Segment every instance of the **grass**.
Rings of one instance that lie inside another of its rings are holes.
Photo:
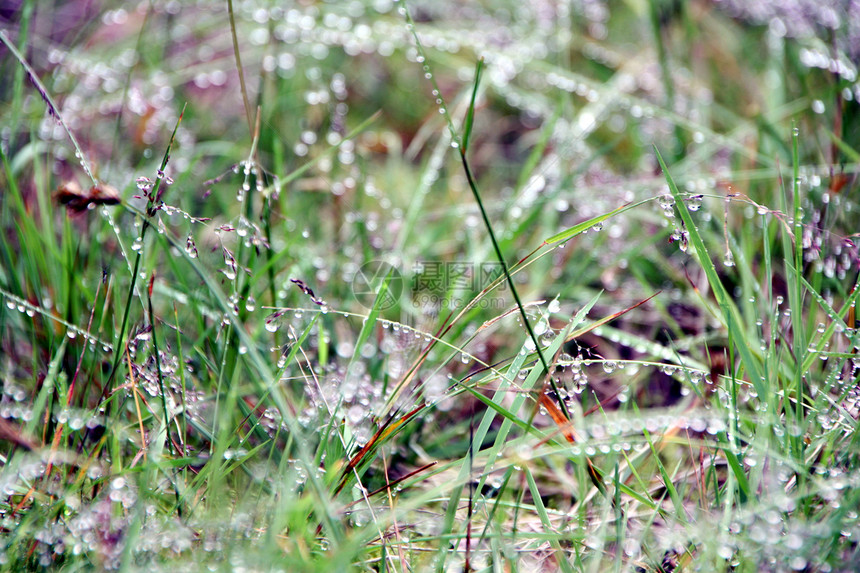
[[[79,4],[25,1],[1,32],[0,149],[0,381],[0,570],[557,571],[853,571],[858,557],[858,385],[856,200],[858,160],[856,42],[844,13],[832,30],[765,2],[756,15],[735,3],[586,3],[546,9],[507,3],[229,3],[110,5],[88,15]],[[85,16],[64,28],[70,7]]]

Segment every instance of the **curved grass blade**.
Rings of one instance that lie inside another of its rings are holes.
[[[649,202],[654,198],[649,198],[633,203],[628,203],[611,211],[582,222],[559,233],[550,237],[544,241],[544,245],[550,245],[563,242],[599,224],[616,215]]]
[[[476,103],[478,91],[483,69],[484,62],[484,58],[479,58],[476,64],[474,84],[470,102],[465,120],[464,129],[462,140],[463,152],[467,151],[473,126]]]
[[[766,395],[766,391],[761,366],[751,349],[753,345],[747,343],[748,338],[742,328],[743,322],[736,306],[722,283],[702,238],[688,210],[684,206],[683,198],[668,169],[656,145],[654,148],[658,162],[663,172],[672,195],[675,201],[678,212],[689,234],[690,240],[698,256],[699,262],[702,267],[722,313],[726,328],[730,331],[734,331],[734,339],[740,341],[737,345],[744,366],[753,385],[760,396]]]

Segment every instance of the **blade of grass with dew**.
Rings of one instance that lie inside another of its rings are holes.
[[[168,230],[155,236],[159,240],[166,241],[189,265],[203,282],[207,290],[219,307],[223,317],[228,317],[238,338],[248,351],[241,358],[254,367],[258,375],[250,377],[250,381],[257,389],[261,395],[268,388],[275,388],[276,382],[267,362],[260,353],[256,345],[237,317],[232,314],[230,305],[215,277],[205,269],[199,259],[192,257],[184,248],[185,240],[174,237]],[[294,440],[298,453],[297,457],[305,469],[306,475],[314,493],[313,499],[316,505],[319,516],[333,535],[329,538],[334,548],[342,542],[342,529],[336,526],[336,511],[313,465],[313,456],[307,449],[307,444],[303,438]],[[272,392],[270,395],[274,405],[278,409],[292,436],[302,437],[304,433],[296,418],[296,407],[288,401],[283,392]],[[132,211],[140,212],[129,206]]]
[[[540,490],[532,472],[528,466],[523,466],[522,471],[524,472],[537,514],[543,526],[545,532],[549,533],[555,530],[550,519],[543,502]],[[558,537],[554,536],[550,538],[550,545],[552,546],[557,557],[556,561],[561,571],[573,573],[573,569],[567,557],[567,552],[563,550],[559,541],[561,536],[560,533]]]
[[[479,58],[476,63],[474,80],[472,93],[463,129],[462,141],[463,151],[467,153],[470,140],[474,119],[478,93],[484,65],[484,58]]]
[[[724,431],[718,434],[718,442],[722,445],[722,449],[733,475],[740,490],[740,501],[743,503],[749,498],[751,490],[749,482],[741,461],[738,457],[733,445]]]
[[[666,180],[680,216],[683,221],[693,246],[722,313],[726,327],[738,329],[734,336],[738,343],[738,349],[741,356],[743,365],[759,395],[764,395],[765,390],[760,364],[751,351],[752,345],[746,333],[741,330],[743,322],[736,307],[720,279],[696,225],[685,206],[681,193],[675,183],[658,149],[654,147],[655,153]]]
[[[27,75],[34,85],[42,98],[48,107],[49,114],[54,117],[66,133],[71,141],[75,150],[75,155],[84,171],[93,184],[97,185],[98,183],[83,152],[81,147],[73,133],[67,126],[60,113],[58,108],[50,94],[35,72],[7,35],[5,30],[0,30],[0,40],[10,51],[25,71]]]
[[[46,407],[51,406],[49,401],[52,397],[61,366],[66,353],[67,343],[67,337],[64,336],[55,352],[53,357],[49,364],[47,374],[42,384],[42,387],[31,408],[33,415],[25,426],[25,433],[28,435],[35,435],[36,429],[44,423],[43,415]]]
[[[305,343],[314,327],[319,322],[320,314],[316,314],[291,344],[290,349],[287,355],[283,356],[284,364],[272,378],[270,384],[260,394],[260,388],[256,385],[253,386],[258,397],[256,402],[259,404],[265,403],[270,397],[271,393],[277,389],[279,383]],[[240,400],[238,404],[241,409],[242,415],[246,418],[253,415],[255,408],[248,404],[244,400]],[[255,424],[254,430],[260,439],[270,439],[264,428],[262,428],[259,424]]]
[[[395,269],[391,267],[386,275],[377,293],[370,311],[367,317],[363,322],[362,326],[354,347],[353,352],[348,365],[347,371],[361,357],[361,349],[370,337],[376,328],[377,319],[382,309],[382,305],[387,301],[389,294],[389,287]]]
[[[786,263],[786,273],[789,285],[788,291],[791,314],[793,350],[797,366],[799,366],[808,351],[803,320],[804,301],[803,296],[803,210],[802,206],[799,149],[799,129],[793,124],[792,131],[792,170],[793,176],[792,185],[794,245],[792,249],[785,251]],[[799,428],[803,428],[805,415],[804,406],[805,396],[804,371],[796,366],[794,374],[794,382],[796,398],[795,422]],[[804,447],[802,436],[798,435],[793,440],[798,459],[802,458]],[[793,264],[789,265],[787,253],[793,254]]]
[[[805,278],[800,277],[806,290],[822,308],[830,319],[830,323],[821,334],[815,349],[818,353],[827,347],[838,328],[842,332],[850,332],[849,326],[845,323],[843,319],[856,304],[860,296],[860,288],[855,287],[854,291],[845,302],[841,310],[837,312],[808,282]],[[805,357],[800,366],[801,372],[808,372],[816,358],[816,353],[809,352]],[[857,281],[856,285],[860,285],[860,280]]]
[[[507,375],[500,378],[499,385],[491,400],[468,386],[463,387],[476,398],[487,405],[489,409],[485,413],[475,432],[474,440],[482,444],[497,413],[504,419],[494,442],[488,451],[488,461],[478,485],[482,487],[497,457],[508,441],[508,436],[513,425],[517,425],[527,432],[534,432],[543,437],[542,432],[537,431],[530,422],[522,421],[516,413],[522,406],[526,399],[526,393],[518,393],[510,407],[501,406],[515,377],[523,366],[529,354],[525,345],[507,370]],[[446,513],[440,531],[452,531],[459,499],[462,492],[462,484],[467,480],[469,469],[467,460],[462,461],[456,485],[451,492]],[[527,392],[531,392],[545,371],[533,365],[521,388]],[[596,296],[577,313],[566,327],[565,332],[577,325],[584,319],[588,312],[597,301]],[[547,350],[553,355],[561,349],[567,336],[561,335],[556,337]],[[445,560],[445,548],[440,548],[437,558],[442,568]]]
[[[510,406],[499,412],[506,418],[497,432],[493,445],[488,449],[489,455],[488,465],[484,468],[483,475],[489,475],[492,468],[492,461],[502,450],[507,442],[512,423],[519,423],[519,418],[515,413],[521,409],[527,397],[527,393],[517,393]],[[507,369],[507,375],[500,378],[498,387],[491,400],[495,404],[500,407],[514,380],[522,368],[529,355],[525,345]],[[585,318],[598,299],[599,295],[593,298],[576,313],[561,335],[556,337],[547,349],[553,356],[561,349],[568,338],[565,334],[579,325]],[[476,433],[476,440],[482,444],[494,419],[494,415],[488,411],[482,420]],[[542,372],[533,366],[520,388],[526,392],[531,392],[537,383]],[[484,477],[479,485],[483,486]]]
[[[653,197],[633,203],[629,203],[617,208],[613,210],[580,223],[546,239],[543,245],[553,245],[564,242],[584,232],[614,216],[647,203],[653,201]]]
[[[143,247],[136,253],[125,305],[119,335],[116,341],[114,350],[115,354],[110,374],[104,387],[106,391],[110,391],[112,383],[117,374],[122,355],[132,302],[136,288],[136,284],[142,257]],[[150,224],[149,220],[155,213],[154,209],[156,198],[160,198],[164,175],[164,171],[168,163],[171,150],[185,111],[185,105],[178,118],[162,159],[161,165],[158,170],[157,185],[150,191],[148,205],[146,211],[146,216],[143,221],[138,239],[142,244]]]
[[[685,525],[689,523],[682,499],[674,485],[673,479],[667,471],[654,444],[650,434],[647,429],[643,428],[643,433],[647,443],[651,451],[653,459],[662,478],[663,483],[667,490],[675,510],[673,516]]]
[[[525,327],[535,346],[536,351],[544,371],[549,372],[549,367],[531,323],[521,301],[515,284],[512,278],[485,208],[468,160],[462,138],[458,135],[446,105],[434,77],[431,72],[427,58],[408,8],[404,7],[404,13],[418,51],[424,62],[424,67],[436,92],[440,94],[440,110],[445,118],[451,132],[452,144],[458,149],[461,162],[470,189],[476,202],[496,256],[521,315]],[[476,98],[475,94],[478,89],[478,82],[483,64],[483,60],[479,59],[476,63],[475,83],[473,95],[467,115],[473,115]],[[565,404],[560,399],[559,404],[565,416],[570,417]],[[558,395],[557,389],[554,381],[550,378],[551,385]]]

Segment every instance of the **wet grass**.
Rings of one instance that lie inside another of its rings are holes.
[[[573,3],[571,7],[432,3],[310,4],[289,8],[261,3],[148,4],[69,15],[76,3],[23,2],[2,32],[0,131],[0,380],[0,569],[106,570],[461,571],[853,571],[858,557],[858,377],[856,202],[858,161],[856,43],[846,15],[835,11],[836,27],[812,7],[796,13],[765,2],[756,16],[735,3]]]

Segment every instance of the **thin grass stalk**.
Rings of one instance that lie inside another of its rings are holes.
[[[128,326],[128,321],[143,252],[143,243],[152,217],[156,214],[157,204],[163,194],[162,186],[165,176],[164,171],[169,161],[171,149],[174,143],[176,134],[183,118],[187,104],[184,104],[164,154],[161,165],[157,172],[156,185],[149,192],[149,200],[138,239],[142,247],[137,251],[131,277],[119,335],[114,349],[115,355],[110,375],[104,386],[102,398],[108,393],[116,376],[122,355],[121,351]]]
[[[36,73],[16,47],[4,30],[0,30],[0,40],[10,51],[24,69],[30,79],[39,91],[40,95],[47,105],[49,114],[54,117],[66,133],[71,141],[75,150],[75,156],[79,161],[81,166],[94,185],[98,183],[77,139],[68,127],[63,119],[55,102]]]
[[[234,12],[232,0],[227,0],[227,7],[229,18],[234,56],[236,62],[246,119],[248,124],[249,131],[252,135],[254,130],[251,108],[244,76],[244,71],[241,60]]]
[[[460,136],[455,128],[453,120],[435,78],[430,70],[425,51],[416,31],[414,22],[407,7],[404,12],[407,20],[407,25],[413,37],[422,62],[426,77],[430,80],[439,102],[439,107],[451,133],[452,145],[458,150],[469,187],[477,204],[490,239],[498,262],[499,262],[529,336],[535,346],[536,353],[556,396],[560,396],[557,386],[551,374],[550,368],[521,300],[487,213],[467,158],[468,138],[471,132],[480,79],[483,66],[483,57],[476,62],[475,79],[470,103],[467,114],[464,136]],[[563,399],[559,398],[558,403],[566,418],[571,418]]]
[[[168,447],[171,455],[175,455],[173,444],[170,434],[170,424],[169,415],[167,407],[167,392],[165,387],[163,371],[161,365],[161,360],[157,340],[156,323],[156,319],[152,303],[152,289],[155,278],[155,273],[153,273],[150,279],[149,285],[147,289],[147,308],[149,316],[153,346],[153,356],[154,356],[159,387],[161,394],[162,410],[167,438]]]
[[[802,295],[803,253],[803,217],[801,199],[801,181],[799,173],[800,166],[799,155],[799,129],[794,125],[792,129],[793,215],[794,243],[794,271],[791,286],[792,335],[794,358],[796,362],[795,376],[796,409],[795,413],[798,429],[802,428],[804,416],[804,373],[800,367],[807,349],[803,324],[803,299]],[[793,440],[798,460],[802,458],[803,444],[799,431]]]

